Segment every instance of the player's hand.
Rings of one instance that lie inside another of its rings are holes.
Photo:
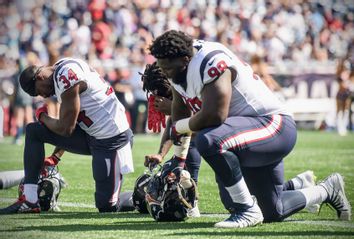
[[[161,163],[163,160],[163,159],[162,155],[158,154],[152,154],[150,155],[146,155],[145,158],[144,165],[145,167],[149,167],[153,168],[157,165]]]
[[[52,155],[50,156],[45,158],[44,161],[44,166],[55,166],[59,163],[60,159],[61,158],[56,157],[58,156]]]
[[[58,164],[60,160],[61,159],[54,155],[52,155],[50,156],[45,158],[40,173],[42,176],[47,177],[48,175],[48,171],[49,169],[54,167]]]
[[[162,178],[164,178],[168,176],[172,173],[175,174],[177,173],[177,178],[179,178],[179,174],[176,172],[179,172],[184,168],[185,164],[185,159],[180,158],[174,155],[171,159],[165,162],[162,167],[161,174]]]
[[[172,101],[167,98],[158,96],[155,96],[154,102],[154,106],[156,110],[166,115],[171,115],[171,109]]]
[[[41,123],[43,123],[40,118],[42,113],[48,114],[48,111],[47,104],[44,104],[44,105],[36,109],[35,113],[37,120]]]

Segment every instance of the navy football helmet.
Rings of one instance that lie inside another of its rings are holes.
[[[146,193],[146,188],[150,181],[151,175],[144,173],[143,175],[139,176],[136,180],[132,197],[134,207],[141,213],[146,214],[148,213],[148,209],[147,208],[145,199]]]
[[[161,172],[154,175],[152,175],[146,190],[146,197],[147,207],[150,214],[156,221],[182,221],[188,219],[187,210],[192,208],[197,204],[198,196],[197,187],[192,178],[190,182],[192,186],[187,188],[183,187],[180,181],[180,176],[183,170],[183,169],[178,167],[168,173],[168,175],[163,177]]]

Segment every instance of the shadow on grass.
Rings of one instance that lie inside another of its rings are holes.
[[[260,237],[265,238],[273,236],[281,237],[290,236],[294,237],[301,236],[314,236],[318,237],[325,236],[353,236],[354,232],[350,232],[325,230],[298,231],[294,232],[294,231],[281,232],[273,231],[254,231],[256,232],[248,231],[243,231],[246,229],[225,229],[225,231],[199,231],[187,232],[179,233],[179,232],[168,234],[175,236],[202,236],[209,237],[213,236],[218,237],[224,236],[241,237],[239,238],[246,237],[255,237],[259,236]]]
[[[142,214],[135,211],[136,212],[119,212],[109,213],[89,212],[66,212],[46,213],[41,213],[40,217],[37,218],[40,219],[101,219],[128,218],[150,218],[152,217],[148,214]]]
[[[21,232],[38,230],[42,232],[78,232],[101,231],[130,231],[134,232],[141,231],[153,231],[155,232],[160,231],[167,236],[191,237],[192,236],[213,237],[220,238],[221,236],[244,237],[255,237],[259,236],[263,238],[273,236],[281,237],[290,236],[339,236],[337,237],[346,236],[354,236],[354,231],[334,231],[330,229],[319,230],[297,231],[290,230],[285,232],[283,231],[275,231],[271,229],[265,230],[263,225],[260,231],[260,227],[241,229],[217,229],[212,227],[214,223],[206,222],[173,223],[161,222],[157,223],[153,221],[131,221],[129,222],[125,222],[111,223],[103,225],[89,225],[85,224],[63,225],[37,226],[22,227],[9,230],[4,230],[1,232]]]
[[[151,221],[141,220],[137,221],[113,222],[102,225],[88,224],[81,224],[59,225],[52,225],[30,226],[27,227],[23,226],[7,230],[0,230],[0,231],[5,232],[22,232],[29,231],[38,230],[42,232],[72,232],[105,231],[115,230],[132,231],[149,231],[153,230],[155,231],[162,230],[162,231],[171,230],[172,231],[180,229],[193,229],[212,228],[213,223],[199,222],[191,223],[175,222],[156,222],[151,219]]]
[[[334,228],[301,230],[301,226],[294,228],[287,228],[286,231],[276,231],[273,226],[279,223],[271,224],[264,224],[253,228],[239,229],[219,229],[213,228],[214,222],[204,222],[189,220],[186,222],[156,222],[147,214],[140,214],[135,212],[121,213],[106,213],[102,214],[95,212],[60,212],[58,213],[43,213],[35,217],[15,217],[16,219],[31,220],[53,220],[52,225],[32,225],[23,224],[10,229],[0,230],[0,232],[23,232],[30,231],[53,232],[78,232],[101,231],[127,231],[130,233],[141,231],[159,231],[167,236],[192,237],[192,236],[213,237],[218,238],[222,236],[243,237],[267,237],[276,236],[280,237],[291,236],[333,236],[340,237],[347,236],[354,237],[354,230],[347,228],[341,228],[337,231],[332,230]],[[73,222],[73,218],[75,223],[69,224],[63,224],[62,221],[67,219],[67,223]],[[103,220],[108,219],[106,223],[98,220]],[[60,221],[60,224],[55,224],[56,220]],[[281,223],[287,224],[292,222],[291,221]],[[91,221],[91,219],[97,219],[97,221]],[[317,222],[322,220],[313,220]]]
[[[13,232],[37,230],[44,231],[85,231],[108,230],[130,230],[134,231],[145,230],[152,230],[150,229],[159,230],[177,229],[198,228],[208,228],[213,226],[213,223],[199,222],[186,223],[182,222],[155,222],[149,214],[142,214],[135,212],[106,213],[90,212],[58,212],[56,213],[43,213],[29,216],[27,215],[10,215],[8,219],[33,220],[53,220],[54,223],[57,220],[76,220],[80,223],[80,220],[89,220],[87,224],[83,223],[66,225],[54,225],[26,226],[22,224],[18,227],[6,230],[0,230],[0,232]],[[108,219],[109,223],[104,224],[98,221],[96,223],[90,220]],[[117,221],[111,220],[113,219],[117,219]]]

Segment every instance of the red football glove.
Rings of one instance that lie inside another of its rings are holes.
[[[166,125],[165,120],[165,115],[155,109],[154,104],[155,96],[151,95],[150,95],[148,99],[148,129],[154,131],[152,132],[157,133],[161,132],[161,124],[165,129]]]
[[[60,160],[61,159],[54,155],[52,155],[50,156],[45,158],[44,161],[42,168],[40,173],[41,173],[42,176],[47,177],[48,175],[48,167],[54,167],[58,164]]]
[[[52,155],[50,156],[45,158],[44,161],[44,166],[55,166],[59,163],[60,159],[61,158],[56,157],[58,156]]]
[[[35,113],[37,120],[41,123],[43,123],[40,119],[41,114],[43,113],[48,114],[48,111],[47,104],[44,104],[44,105],[36,109]]]

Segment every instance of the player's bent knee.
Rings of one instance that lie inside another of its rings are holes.
[[[102,213],[113,212],[117,212],[118,210],[118,206],[114,205],[116,206],[112,206],[108,205],[107,206],[98,208],[99,212]]]
[[[26,135],[31,135],[36,134],[36,133],[38,130],[40,126],[41,125],[37,122],[33,122],[26,125]]]
[[[263,213],[264,221],[266,223],[276,222],[280,222],[283,221],[284,218],[283,215],[275,211],[271,213]]]
[[[267,223],[274,222],[278,222],[283,221],[284,217],[283,209],[284,210],[281,200],[278,200],[275,204],[271,204],[269,203],[265,205],[262,205],[261,209],[263,214],[264,220],[264,222],[269,222]]]
[[[96,186],[95,199],[95,203],[96,207],[99,211],[100,212],[113,212],[118,211],[118,203],[116,202],[112,202],[111,199],[111,195],[106,189],[104,190],[97,189],[97,187]]]
[[[274,215],[270,215],[266,216],[263,213],[264,219],[263,223],[264,222],[265,223],[280,222],[284,220],[284,217],[282,215],[278,214]]]

